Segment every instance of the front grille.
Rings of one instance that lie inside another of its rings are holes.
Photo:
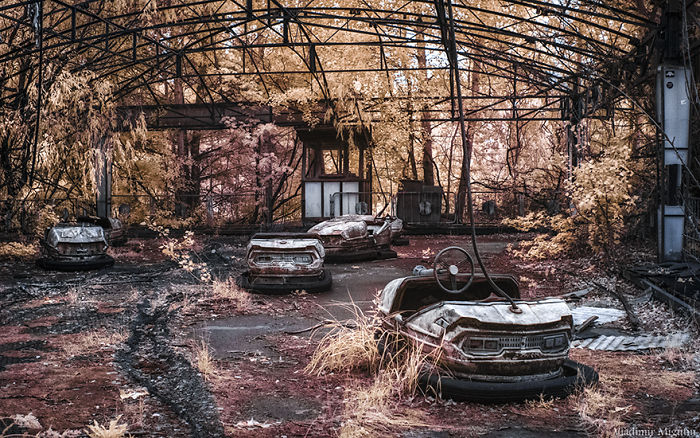
[[[528,335],[495,336],[483,335],[473,335],[465,337],[462,343],[462,349],[466,354],[489,355],[495,355],[499,354],[505,350],[531,350],[538,349],[544,353],[555,353],[563,351],[568,348],[569,344],[568,334],[564,332],[559,333]]]
[[[313,261],[313,257],[309,254],[260,254],[255,257],[254,263],[260,265],[267,265],[272,264],[287,263],[299,265],[310,265]]]
[[[90,256],[102,254],[104,249],[104,243],[100,242],[95,242],[91,243],[59,243],[56,248],[59,254],[67,256]]]

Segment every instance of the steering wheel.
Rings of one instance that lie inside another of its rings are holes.
[[[467,290],[473,281],[475,270],[474,264],[472,258],[467,251],[460,247],[453,246],[445,248],[438,253],[434,259],[433,274],[436,281],[442,290],[450,294],[460,294]],[[469,278],[466,284],[460,288],[457,287],[457,276],[460,272],[464,273],[469,272]],[[444,278],[448,276],[449,282]]]

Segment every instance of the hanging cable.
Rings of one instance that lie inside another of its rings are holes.
[[[459,124],[463,149],[467,144],[467,139],[464,112],[461,89],[460,72],[456,44],[453,12],[451,2],[448,2],[448,11],[445,10],[444,0],[435,0],[436,11],[438,16],[443,44],[451,67],[454,72],[453,76],[455,83],[454,89],[455,89],[457,96]],[[467,154],[465,153],[463,157],[466,168],[467,207],[469,216],[473,250],[475,257],[487,281],[495,293],[508,300],[510,304],[510,310],[515,313],[522,313],[522,311],[516,304],[513,299],[494,282],[490,276],[481,258],[476,239],[476,232],[473,208],[473,200],[471,182],[471,153]],[[446,14],[449,14],[449,24],[448,26]]]

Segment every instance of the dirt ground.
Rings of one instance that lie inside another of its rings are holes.
[[[131,436],[331,437],[335,436],[474,437],[634,436],[635,431],[653,431],[658,436],[700,436],[699,360],[697,339],[686,348],[638,353],[606,352],[572,348],[570,357],[595,368],[600,373],[600,384],[564,399],[501,405],[486,405],[438,400],[420,394],[408,395],[390,401],[389,415],[402,420],[379,424],[370,417],[357,418],[349,408],[350,391],[371,386],[374,376],[360,372],[314,376],[304,371],[324,331],[305,331],[327,319],[351,320],[357,311],[372,313],[376,294],[391,279],[410,274],[416,264],[428,265],[438,250],[453,243],[468,248],[471,242],[464,236],[412,236],[410,246],[396,247],[398,259],[331,265],[335,285],[329,293],[276,296],[251,295],[239,292],[231,282],[242,270],[245,241],[236,237],[198,237],[193,258],[212,272],[214,284],[204,283],[161,253],[158,239],[132,239],[123,247],[109,249],[116,260],[113,268],[81,273],[46,272],[35,267],[32,260],[0,260],[0,435],[83,436],[102,427],[124,425]],[[487,267],[493,272],[515,274],[525,299],[557,295],[586,288],[591,280],[613,285],[632,299],[644,293],[621,280],[614,281],[589,259],[526,261],[512,257],[507,248],[528,235],[492,235],[478,239]],[[690,323],[660,304],[633,299],[645,332],[654,333],[689,329]],[[595,289],[583,299],[588,305],[622,307],[615,299]],[[630,331],[629,323],[623,320],[610,325],[612,330]]]

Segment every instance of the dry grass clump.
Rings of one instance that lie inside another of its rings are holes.
[[[108,425],[104,426],[97,423],[95,420],[93,424],[88,426],[87,435],[91,438],[122,438],[130,435],[127,435],[127,424],[119,423],[121,415],[110,421]]]
[[[80,333],[72,338],[60,347],[70,356],[80,356],[78,355],[93,353],[98,350],[112,349],[116,346],[123,343],[127,338],[127,334],[123,329],[117,330],[112,330],[102,329],[100,330]]]
[[[339,438],[348,438],[390,436],[395,434],[397,430],[428,426],[421,411],[408,409],[404,406],[400,406],[402,391],[402,383],[406,383],[406,379],[398,379],[396,374],[382,370],[375,378],[373,383],[369,387],[361,383],[349,388],[346,392],[345,405],[343,411],[343,420],[339,434]]]
[[[546,397],[541,393],[538,399],[528,400],[525,401],[525,406],[529,409],[533,410],[540,409],[550,409],[554,407],[554,403],[555,399],[550,397]]]
[[[205,380],[208,381],[215,375],[217,370],[215,361],[213,357],[212,352],[207,341],[202,339],[195,344],[194,357],[195,366],[200,372]]]
[[[420,413],[408,411],[400,405],[402,398],[416,394],[420,374],[426,367],[435,366],[439,353],[427,354],[419,347],[406,343],[398,333],[385,331],[380,328],[379,318],[365,315],[355,306],[355,319],[352,324],[336,323],[334,328],[322,339],[305,370],[308,373],[319,375],[331,372],[344,372],[363,371],[375,376],[372,384],[360,383],[347,390],[340,437],[349,438],[372,436],[385,436],[403,428],[419,427],[425,425]],[[378,348],[378,340],[383,346],[381,354]]]
[[[674,369],[687,370],[694,370],[694,365],[693,361],[694,357],[694,353],[685,349],[679,348],[669,348],[662,350],[657,354],[658,358],[666,364]]]
[[[211,287],[211,298],[224,300],[232,302],[238,310],[246,310],[250,308],[252,304],[252,299],[250,294],[237,285],[234,278],[229,277],[225,280],[214,280]]]
[[[633,406],[626,403],[618,391],[600,388],[600,386],[589,388],[585,388],[579,395],[575,402],[575,407],[585,427],[586,427],[597,436],[604,438],[614,438],[618,436],[618,432],[626,423],[626,417],[635,410]]]
[[[308,373],[318,375],[328,372],[368,371],[372,373],[377,371],[381,362],[381,356],[378,352],[376,334],[380,327],[380,322],[378,318],[365,315],[359,308],[353,306],[354,318],[352,325],[343,324],[336,321],[331,330],[321,340],[318,346],[305,370]]]

